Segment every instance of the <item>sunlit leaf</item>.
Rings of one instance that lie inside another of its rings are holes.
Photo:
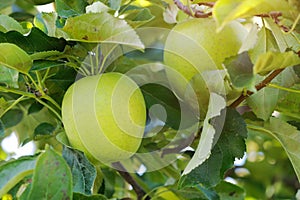
[[[252,63],[255,63],[260,56],[262,54],[266,53],[270,51],[275,52],[279,51],[279,48],[275,38],[271,31],[265,27],[261,27],[263,28],[258,32],[257,37],[258,37],[257,40],[256,44],[253,48],[249,50],[249,55],[251,59]]]
[[[1,29],[4,30],[2,29],[6,30],[2,32],[15,31],[19,31],[17,32],[23,33],[24,31],[21,25],[14,19],[6,15],[1,15],[0,13],[0,28],[1,26],[0,31]]]
[[[27,176],[33,173],[33,170],[35,166],[36,162],[36,157],[23,157],[16,160],[11,160],[13,161],[6,162],[0,165],[0,178],[1,176],[0,183],[0,196],[2,196],[5,194],[20,181]]]
[[[32,186],[29,194],[27,199],[44,199],[42,198],[51,199],[72,199],[72,177],[71,172],[67,164],[63,158],[57,153],[53,150],[49,149],[38,157],[35,169],[33,176]]]
[[[32,61],[30,57],[27,53],[17,46],[13,44],[7,43],[0,43],[0,52],[7,52],[4,54],[0,54],[0,65],[3,65],[10,68],[26,74],[28,72],[32,65]]]
[[[284,33],[282,29],[271,19],[264,19],[264,20],[270,28],[271,31],[275,38],[280,50],[280,52],[283,52],[287,50],[287,49],[291,49],[297,52],[300,48],[300,44],[299,40],[295,34],[294,32],[290,33]]]
[[[97,1],[92,4],[86,7],[86,13],[97,13],[106,12],[110,10],[110,8],[103,3],[99,1]]]
[[[282,52],[284,53],[276,52],[268,52],[260,55],[257,60],[253,68],[254,75],[255,74],[265,74],[271,71],[288,67],[291,67],[300,64],[300,57],[292,51],[288,51],[290,52]]]
[[[217,1],[213,8],[213,15],[218,24],[218,26],[222,28],[223,26],[229,22],[238,18],[242,18],[256,15],[268,13],[272,11],[275,11],[288,12],[291,8],[285,0],[221,0]]]
[[[209,105],[207,114],[205,120],[204,119],[203,129],[199,143],[194,155],[191,160],[188,164],[183,173],[183,175],[187,175],[188,174],[193,170],[198,167],[204,162],[208,159],[211,154],[211,150],[213,149],[214,144],[219,137],[220,133],[220,130],[216,130],[212,124],[210,124],[210,120],[215,117],[221,115],[221,110],[225,109],[226,103],[224,99],[224,98],[214,93],[211,93]]]
[[[0,99],[0,116],[2,116],[7,108],[9,107],[9,103],[2,97]]]
[[[125,20],[121,20],[114,17],[107,13],[103,12],[104,13],[90,13],[75,17],[67,19],[65,27],[62,29],[69,35],[69,39],[72,40],[87,42],[95,42],[116,43],[133,46],[140,49],[144,48],[144,47],[135,31],[129,26]]]
[[[73,16],[74,16],[85,13],[85,7],[87,6],[87,2],[84,0],[55,0],[56,10],[59,16],[66,18]]]
[[[143,25],[155,18],[156,17],[152,15],[150,10],[147,8],[142,8],[134,6],[128,6],[124,11],[123,15],[124,15],[126,20],[131,26],[135,28]]]

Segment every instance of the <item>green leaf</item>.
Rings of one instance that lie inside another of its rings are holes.
[[[217,185],[223,178],[224,173],[233,166],[235,158],[242,158],[246,149],[245,140],[247,136],[247,132],[246,125],[243,119],[240,115],[235,109],[231,108],[226,108],[226,116],[224,124],[221,135],[217,142],[214,146],[211,153],[210,157],[204,161],[201,165],[195,168],[187,174],[184,174],[181,178],[179,182],[179,188],[194,186],[200,183],[204,186],[208,188]]]
[[[284,13],[288,13],[289,12],[291,8],[285,0],[220,0],[218,1],[217,1],[213,8],[213,15],[219,27],[221,28],[229,22],[236,19],[241,18],[250,17],[256,15],[268,13],[272,11],[280,11]]]
[[[45,81],[45,83],[47,86],[49,92],[48,94],[55,100],[59,103],[62,102],[62,97],[63,99],[64,94],[71,84],[74,83],[77,73],[74,69],[70,67],[60,66],[57,72],[52,75],[54,76],[52,76]]]
[[[261,56],[259,55],[266,53],[270,51],[272,52],[276,52],[279,51],[279,48],[276,40],[274,36],[271,31],[264,26],[258,33],[257,37],[258,36],[256,44],[253,49],[249,50],[249,55],[252,61],[252,63],[256,63],[257,59]]]
[[[288,33],[284,33],[278,24],[277,24],[271,19],[269,19],[265,18],[264,20],[272,32],[281,52],[285,52],[287,49],[291,49],[295,51],[296,52],[298,52],[300,48],[300,44],[299,40],[296,35],[292,32],[287,34]]]
[[[41,104],[35,101],[35,102],[32,103],[28,109],[27,115],[28,114],[29,115],[40,111],[44,106]]]
[[[96,170],[95,168],[89,161],[82,152],[65,147],[63,151],[63,156],[70,168],[72,173],[73,179],[73,192],[81,193],[87,195],[91,195],[94,182],[96,178]]]
[[[0,138],[3,138],[5,135],[5,127],[1,119],[0,122]]]
[[[249,121],[247,121],[248,127],[250,129],[267,133],[271,135],[277,139],[279,141],[286,152],[294,168],[296,174],[298,178],[299,181],[300,179],[300,154],[299,156],[300,148],[300,131],[295,127],[280,119],[272,117],[270,121],[263,123],[265,124]]]
[[[143,49],[144,47],[138,36],[134,30],[129,26],[125,20],[118,19],[109,14],[104,12],[105,13],[90,13],[75,17],[69,18],[67,19],[65,27],[63,29],[69,36],[70,41],[71,40],[87,42],[96,42],[115,43],[127,45],[132,46],[136,48]]]
[[[52,124],[45,122],[44,122],[40,124],[35,128],[34,133],[34,137],[36,137],[40,135],[52,135],[55,129],[55,128]]]
[[[6,15],[1,15],[0,13],[0,26],[2,30],[5,29],[4,33],[5,32],[12,31],[12,30],[17,31],[21,33],[25,32],[24,31],[21,25],[14,19]]]
[[[48,51],[38,52],[30,55],[31,59],[34,60],[40,60],[45,59],[49,57],[56,56],[58,56],[62,54],[62,52],[54,50],[52,51]]]
[[[61,132],[56,135],[56,139],[61,143],[67,147],[72,148],[70,144],[67,136],[65,132]]]
[[[34,25],[41,30],[43,30],[48,36],[55,37],[56,35],[57,25],[56,27],[56,22],[58,15],[56,12],[46,13],[43,12],[36,15],[34,19]]]
[[[141,87],[142,92],[144,96],[146,104],[146,106],[148,109],[155,105],[159,104],[159,105],[163,106],[166,112],[166,116],[162,114],[157,110],[157,114],[153,109],[153,115],[161,120],[162,120],[168,125],[173,128],[177,130],[179,127],[181,118],[180,105],[177,98],[176,97],[170,90],[162,86],[155,84],[146,84]],[[163,116],[167,118],[162,119]]]
[[[2,121],[5,127],[8,128],[12,127],[20,123],[23,118],[23,114],[22,110],[18,109],[11,109],[5,113],[1,118]]]
[[[13,160],[8,162],[6,162],[0,165],[0,178],[1,176],[0,183],[0,195],[1,197],[5,194],[11,189],[20,181],[25,177],[28,175],[32,174],[36,163],[36,157],[29,156],[31,157],[22,157],[17,160]]]
[[[67,18],[73,16],[79,15],[85,13],[85,8],[87,5],[87,1],[85,0],[55,0],[56,10],[59,16],[65,18]]]
[[[119,10],[120,6],[121,6],[122,0],[109,0],[109,4],[110,8],[112,8],[114,10]]]
[[[0,11],[3,9],[13,5],[15,2],[15,0],[7,0],[3,2],[1,2],[0,7]]]
[[[2,96],[0,99],[0,119],[4,113],[9,106],[9,104]]]
[[[33,113],[29,115],[24,115],[22,121],[15,126],[11,127],[12,128],[7,129],[8,133],[13,132],[15,132],[18,136],[20,143],[22,143],[30,138],[33,138],[34,136],[34,130],[39,124],[43,122],[47,122],[52,124],[55,126],[56,123],[55,118],[52,113],[51,113],[44,107],[45,108],[39,111],[40,112]],[[23,108],[21,109],[28,110],[28,107]]]
[[[32,71],[36,71],[43,70],[54,67],[64,66],[65,64],[65,62],[59,61],[42,60],[35,60],[33,63],[33,65],[31,69],[29,70]]]
[[[246,88],[252,90],[254,90],[255,83],[255,79],[253,73],[253,65],[251,61],[247,52],[244,52],[234,57],[227,59],[224,63],[227,69],[230,76],[232,82],[235,87],[240,88]]]
[[[71,172],[67,164],[63,158],[53,150],[49,149],[38,157],[35,170],[33,176],[32,187],[29,194],[27,199],[54,199],[52,200],[61,199],[72,199],[72,177]]]
[[[226,103],[224,98],[214,93],[212,93],[211,92],[209,105],[207,114],[204,121],[203,128],[203,129],[199,143],[194,155],[188,164],[183,173],[183,175],[187,175],[188,174],[193,170],[198,167],[204,162],[208,159],[211,154],[211,150],[212,150],[215,143],[218,139],[220,135],[220,130],[216,131],[216,130],[210,122],[211,119],[221,115],[221,111],[226,107]]]
[[[152,15],[150,10],[147,8],[143,8],[135,6],[128,6],[124,11],[125,18],[128,23],[133,27],[135,28],[143,25],[155,18],[156,17]]]
[[[277,111],[281,112],[286,115],[300,119],[300,94],[298,93],[293,93],[289,92],[284,98],[279,99],[276,108]],[[294,89],[300,91],[299,87],[297,88],[292,88]]]
[[[241,188],[236,185],[232,184],[228,182],[223,181],[215,187],[215,191],[219,194],[221,200],[244,200],[245,198],[245,191]]]
[[[0,66],[0,83],[2,83],[6,84],[6,86],[14,88],[18,88],[18,84],[19,72],[16,70],[2,66]]]
[[[0,32],[0,42],[5,43],[3,42],[12,43],[18,46],[28,53],[28,54],[32,54],[36,52],[48,51],[52,51],[54,50],[62,52],[64,49],[67,43],[63,38],[58,39],[58,38],[53,37],[49,37],[49,36],[39,29],[34,27],[27,36],[23,36],[20,32],[12,31],[5,33]]]
[[[97,1],[92,4],[86,7],[86,13],[96,13],[107,12],[111,9],[103,3],[99,1]]]
[[[292,51],[288,51],[290,52],[282,52],[284,53],[276,52],[268,52],[260,55],[257,60],[253,68],[254,75],[255,74],[265,74],[273,70],[280,69],[293,66],[300,64],[300,57],[295,53]]]
[[[10,68],[26,74],[28,72],[32,65],[32,61],[30,57],[27,53],[17,46],[13,44],[7,43],[0,43],[0,52],[5,52],[5,54],[1,54],[0,57],[0,65],[3,65]]]
[[[103,196],[105,195],[98,194],[94,195],[90,195],[90,196],[79,193],[73,193],[73,200],[107,200],[107,197]]]
[[[263,88],[263,89],[252,95],[248,98],[247,99],[247,103],[258,118],[265,120],[269,119],[269,118],[272,114],[277,104],[279,94],[279,90],[278,89],[270,88]]]

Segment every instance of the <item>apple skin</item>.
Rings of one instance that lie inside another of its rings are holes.
[[[223,70],[224,68],[222,64],[225,58],[233,56],[237,54],[247,34],[247,30],[238,22],[234,21],[225,26],[221,31],[217,32],[216,27],[216,22],[212,19],[193,18],[195,19],[189,19],[178,24],[170,31],[165,44],[164,59],[164,63],[168,66],[166,69],[166,73],[171,86],[175,94],[184,101],[188,101],[195,102],[190,92],[194,92],[198,102],[198,105],[193,105],[192,107],[198,106],[203,117],[205,115],[209,101],[209,93],[211,92],[202,73],[205,71],[218,70]],[[224,93],[228,93],[228,88],[224,82]],[[223,78],[220,76],[215,76],[218,78]]]
[[[143,136],[146,119],[146,110],[144,98],[139,88],[134,81],[125,75],[119,73],[111,72],[100,75],[90,76],[81,79],[74,83],[67,91],[64,97],[62,105],[62,119],[68,139],[73,147],[86,153],[90,160],[95,160],[104,163],[111,163],[127,159],[133,155],[139,148]]]

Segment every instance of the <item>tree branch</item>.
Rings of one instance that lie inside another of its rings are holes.
[[[150,200],[150,198],[148,196],[144,198],[144,197],[146,194],[146,193],[140,186],[127,171],[123,165],[119,162],[116,162],[112,164],[112,165],[125,180],[130,184],[137,195],[137,199],[140,200],[144,199],[146,200]]]
[[[284,69],[278,69],[274,71],[261,82],[255,86],[256,90],[258,91],[267,86],[277,75],[281,73]],[[235,108],[241,104],[247,97],[251,96],[254,92],[250,91],[247,91],[246,95],[243,94],[236,100],[230,105],[230,107]]]
[[[181,1],[179,0],[174,0],[175,5],[181,10],[188,15],[196,18],[206,18],[212,15],[212,13],[211,12],[205,13],[201,11],[197,10],[193,13],[192,14],[192,9],[187,6],[183,5]]]

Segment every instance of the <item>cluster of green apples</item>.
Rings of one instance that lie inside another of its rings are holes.
[[[130,158],[139,148],[143,136],[146,118],[146,109],[144,99],[142,93],[136,83],[126,75],[113,72],[109,72],[100,75],[90,76],[83,78],[76,82],[69,88],[64,97],[62,107],[62,118],[66,133],[72,146],[86,153],[88,157],[101,162],[108,163],[119,161]],[[245,30],[241,24],[237,22],[233,22],[224,27],[221,31],[216,32],[216,24],[213,19],[190,19],[176,25],[170,32],[166,41],[164,55],[165,64],[170,67],[166,69],[168,79],[175,93],[180,99],[185,100],[187,96],[186,93],[191,89],[195,91],[201,111],[205,111],[208,105],[209,97],[209,89],[206,85],[206,80],[202,77],[202,73],[206,71],[220,70],[224,69],[222,62],[228,57],[236,55],[246,34]],[[176,73],[180,75],[178,79]]]

